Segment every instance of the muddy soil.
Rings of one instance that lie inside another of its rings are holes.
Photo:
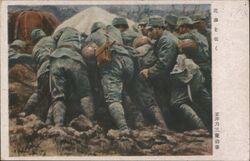
[[[92,122],[82,115],[80,115],[67,124],[67,126],[62,128],[46,125],[37,116],[33,114],[26,117],[18,117],[17,114],[22,111],[23,106],[29,97],[34,91],[36,86],[35,81],[35,75],[24,67],[19,67],[15,70],[11,70],[10,75],[9,93],[10,103],[9,123],[10,151],[11,156],[65,156],[90,156],[116,155],[129,156],[135,155],[137,156],[148,155],[152,156],[157,155],[212,155],[212,138],[206,130],[200,129],[189,131],[178,132],[172,131],[167,131],[156,126],[146,126],[139,129],[120,132],[112,129],[112,126],[104,129],[103,125]]]

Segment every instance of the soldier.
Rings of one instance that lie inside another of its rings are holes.
[[[130,93],[132,93],[132,97],[137,104],[139,104],[151,119],[159,126],[165,129],[168,129],[163,116],[160,108],[155,98],[155,94],[151,85],[147,80],[142,77],[139,73],[142,69],[147,68],[153,65],[157,59],[153,52],[153,47],[152,43],[148,37],[144,36],[140,36],[135,39],[133,43],[133,46],[137,52],[134,56],[134,61],[136,62],[135,75],[132,84],[133,87]]]
[[[46,106],[43,111],[42,109],[41,115],[42,119],[45,119],[47,114],[48,109],[50,102],[49,76],[49,64],[50,66],[49,58],[50,54],[54,51],[56,47],[56,43],[54,39],[50,36],[46,36],[46,35],[42,29],[34,29],[31,33],[31,38],[33,42],[35,45],[33,49],[32,56],[36,66],[37,74],[37,89],[30,97],[25,105],[24,110],[24,112],[20,113],[19,116],[26,116],[32,113],[32,110],[37,106],[38,106],[39,102],[46,101],[44,100],[48,101]]]
[[[112,25],[116,27],[116,28],[120,30],[124,45],[128,46],[132,46],[132,44],[135,38],[140,35],[140,34],[130,29],[129,28],[128,24],[126,19],[121,17],[117,17],[112,20]]]
[[[206,38],[195,29],[193,27],[193,21],[188,17],[180,17],[179,19],[178,17],[177,25],[179,36],[177,37],[181,40],[185,39],[189,39],[193,40],[196,44],[197,45],[197,49],[193,52],[189,52],[190,55],[186,55],[190,58],[199,66],[202,73],[205,78],[205,87],[209,90],[207,91],[211,92],[211,70],[209,54],[209,48],[208,43]]]
[[[33,70],[34,66],[34,62],[33,64],[32,58],[29,54],[25,53],[26,46],[26,42],[25,42],[21,40],[16,40],[14,41],[10,44],[8,52],[9,54],[8,58],[9,60],[9,68],[13,67],[16,64],[25,64],[32,68]]]
[[[138,26],[140,31],[143,36],[147,36],[147,33],[146,26],[148,22],[148,19],[147,18],[143,18],[139,23]]]
[[[167,28],[170,32],[175,33],[176,33],[176,25],[178,17],[172,14],[169,14],[165,16],[165,22],[167,26]]]
[[[93,33],[100,29],[103,29],[107,26],[102,22],[95,22],[91,27],[91,33]]]
[[[209,48],[209,55],[211,59],[211,31],[208,27],[207,18],[204,16],[200,14],[198,14],[193,17],[194,24],[194,28],[198,30],[197,31],[206,37],[208,42]]]
[[[168,106],[169,104],[170,93],[169,80],[170,73],[175,64],[175,62],[178,52],[177,41],[179,40],[173,34],[166,30],[165,31],[165,26],[163,18],[159,16],[152,16],[149,18],[149,22],[147,26],[149,39],[150,38],[156,41],[153,48],[153,49],[157,59],[156,60],[151,66],[144,69],[140,72],[145,78],[150,80],[152,83],[154,87],[157,100],[167,120],[170,116],[171,117]]]
[[[94,114],[94,110],[92,96],[87,72],[86,63],[81,55],[81,51],[82,45],[85,39],[84,35],[73,28],[67,27],[54,33],[52,36],[57,42],[57,48],[50,56],[50,60],[51,86],[51,90],[52,104],[49,110],[47,120],[47,124],[54,122],[55,126],[64,126],[65,118],[66,108],[71,108],[65,106],[71,101],[76,102],[80,104],[81,109],[88,118],[92,119]]]
[[[102,86],[103,88],[105,100],[108,105],[109,112],[115,123],[118,130],[127,130],[128,128],[122,103],[122,98],[123,90],[131,81],[133,76],[134,70],[134,65],[130,55],[126,49],[121,46],[122,42],[122,38],[120,32],[114,26],[108,25],[105,30],[99,30],[94,33],[90,35],[91,41],[95,43],[98,46],[96,50],[96,58],[100,73]]]
[[[32,30],[31,35],[31,39],[34,45],[35,44],[42,38],[47,36],[46,35],[45,32],[41,29],[37,28],[39,29],[36,29]]]
[[[212,116],[211,97],[207,90],[204,86],[204,78],[202,74],[199,69],[199,66],[195,64],[193,60],[187,57],[188,53],[193,51],[192,48],[196,48],[194,41],[189,39],[178,41],[178,45],[184,53],[178,55],[177,62],[176,66],[171,73],[172,77],[171,82],[171,104],[174,109],[181,115],[185,122],[189,123],[192,128],[205,128],[204,123],[210,132],[212,131]],[[198,109],[194,107],[197,105]]]

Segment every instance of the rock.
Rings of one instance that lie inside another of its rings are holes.
[[[156,145],[158,144],[154,145],[153,145],[151,149],[152,149],[152,152],[156,155],[163,155],[169,153],[169,152],[173,147],[173,145],[166,144]]]
[[[79,138],[81,134],[81,133],[73,128],[69,127],[65,127],[63,128],[64,132],[65,132],[69,135],[74,136]]]
[[[82,138],[88,139],[93,137],[99,133],[103,132],[102,131],[102,129],[99,125],[95,125],[93,128],[85,132],[81,132],[80,135],[81,139]]]
[[[12,155],[44,155],[48,156],[63,155],[135,155],[212,155],[212,138],[208,136],[206,130],[200,130],[186,131],[183,133],[179,133],[172,131],[167,131],[155,126],[144,127],[138,130],[125,130],[121,131],[112,129],[107,132],[102,129],[99,125],[92,125],[92,127],[85,131],[79,131],[72,127],[64,127],[44,126],[44,123],[39,120],[34,114],[23,118],[13,119],[10,120],[10,150]]]
[[[37,134],[38,134],[42,136],[46,136],[47,134],[48,129],[47,128],[43,128],[39,130],[38,129]]]
[[[119,152],[123,154],[135,153],[135,155],[139,148],[138,147],[138,146],[134,140],[128,137],[124,136],[122,137],[118,140],[115,140],[113,148],[117,150]]]
[[[69,126],[79,131],[86,131],[92,128],[93,128],[93,123],[86,117],[87,116],[81,115],[71,121],[69,124]]]
[[[108,131],[107,136],[109,138],[114,140],[119,139],[121,138],[119,137],[126,136],[131,136],[131,134],[130,130],[126,129],[121,131],[120,130],[116,130],[112,129]]]
[[[210,135],[208,131],[204,129],[198,129],[196,130],[188,131],[184,131],[183,134],[186,135],[192,136],[203,137],[209,137]]]
[[[142,149],[139,151],[140,155],[150,155],[151,157],[152,153],[152,150],[150,149]]]
[[[172,150],[173,154],[177,155],[180,154],[184,154],[190,150],[190,149],[185,146],[179,146],[181,147],[177,147]]]
[[[111,141],[103,136],[99,137],[97,137],[93,138],[88,141],[88,148],[91,150],[89,151],[96,152],[107,152],[111,149],[112,145],[111,146]]]
[[[52,136],[58,136],[67,137],[67,133],[64,131],[62,127],[51,127],[49,130],[48,128],[47,135],[51,137]]]
[[[177,144],[177,142],[175,138],[171,136],[166,134],[162,134],[160,137],[166,140],[168,143],[173,144]]]
[[[57,145],[54,140],[55,139],[50,138],[46,138],[48,139],[45,139],[42,141],[41,142],[39,145],[39,148],[44,152],[43,155],[50,156],[56,155],[57,153]]]

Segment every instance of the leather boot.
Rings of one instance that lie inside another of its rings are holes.
[[[124,110],[122,104],[118,102],[113,102],[115,103],[111,103],[108,108],[109,108],[110,114],[113,119],[114,120],[116,125],[118,129],[119,130],[123,130],[128,129],[128,128],[125,117]]]
[[[168,130],[168,128],[166,124],[163,116],[159,107],[154,105],[149,108],[150,112],[150,114],[153,118],[158,126],[162,127],[163,128]]]
[[[81,103],[81,107],[84,112],[85,116],[89,118],[89,119],[93,119],[94,113],[94,105],[93,100],[91,96],[88,96],[81,98],[80,103]]]
[[[53,107],[52,104],[49,108],[47,115],[46,122],[44,122],[48,125],[51,125],[53,121]]]
[[[60,101],[56,101],[53,106],[52,109],[53,107],[53,114],[54,122],[55,126],[61,127],[64,126],[64,122],[65,116],[66,107],[64,103],[65,102]]]
[[[186,104],[181,104],[183,105],[179,105],[181,106],[179,107],[182,112],[183,113],[186,120],[191,124],[192,124],[192,127],[198,129],[202,129],[200,128],[204,129],[206,128],[202,121],[198,116],[194,110],[188,105]]]
[[[23,111],[25,116],[30,115],[38,103],[38,93],[36,92],[32,94],[26,103],[24,107],[24,110]]]

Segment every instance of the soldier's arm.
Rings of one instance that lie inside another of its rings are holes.
[[[189,33],[185,33],[185,34],[178,35],[178,39],[182,40],[187,39],[189,39],[194,40],[193,36]]]
[[[159,41],[159,43],[158,47],[160,47],[158,55],[158,58],[156,62],[153,66],[149,68],[149,77],[151,78],[156,76],[167,71],[168,71],[172,70],[170,69],[175,62],[176,60],[175,61],[177,54],[177,49],[176,45],[174,41],[171,41],[167,39],[162,39],[164,40]]]

